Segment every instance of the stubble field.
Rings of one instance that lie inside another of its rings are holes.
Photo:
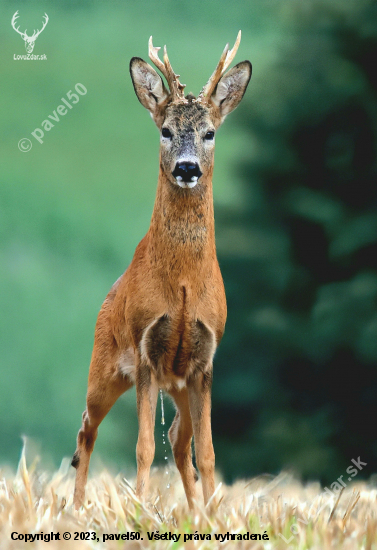
[[[0,546],[2,550],[25,548],[73,549],[81,550],[89,548],[104,549],[174,548],[203,549],[219,548],[246,549],[313,549],[324,550],[332,548],[373,550],[377,548],[377,490],[364,482],[350,484],[335,496],[315,483],[304,485],[285,472],[276,477],[263,476],[246,481],[239,481],[230,486],[217,482],[213,512],[203,507],[199,480],[197,510],[193,513],[189,513],[178,472],[169,465],[169,484],[164,469],[154,469],[151,473],[150,499],[143,504],[134,495],[134,480],[128,480],[120,475],[115,477],[104,470],[88,478],[86,505],[76,512],[72,504],[74,473],[67,458],[53,475],[40,470],[36,461],[28,467],[23,452],[16,475],[3,470],[0,477]],[[56,537],[49,541],[52,532]]]

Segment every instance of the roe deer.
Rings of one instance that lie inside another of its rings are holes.
[[[77,469],[74,502],[76,508],[83,504],[89,464],[99,425],[119,396],[135,383],[139,429],[136,451],[137,459],[137,479],[136,494],[142,499],[148,491],[149,473],[155,452],[154,431],[156,403],[159,389],[167,391],[175,402],[176,414],[168,434],[174,458],[182,479],[189,506],[193,508],[197,475],[192,462],[191,443],[194,434],[196,461],[201,477],[205,505],[214,492],[214,454],[211,430],[211,392],[213,356],[223,334],[227,313],[224,286],[216,255],[212,185],[214,158],[214,135],[228,113],[237,107],[245,92],[251,76],[251,63],[243,60],[225,74],[236,53],[242,36],[240,32],[233,48],[230,52],[227,45],[213,74],[196,99],[191,93],[184,97],[184,86],[173,71],[165,47],[163,61],[158,58],[158,50],[149,39],[149,57],[167,80],[169,91],[155,70],[141,58],[131,58],[130,71],[136,95],[143,106],[148,109],[160,132],[160,164],[156,198],[149,230],[137,247],[131,263],[123,275],[114,283],[101,308],[96,325],[94,346],[88,380],[87,405],[77,439],[77,448],[71,464]]]

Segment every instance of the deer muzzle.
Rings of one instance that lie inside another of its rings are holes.
[[[200,169],[198,163],[186,161],[178,162],[177,161],[174,171],[171,173],[176,180],[178,185],[183,188],[193,188],[197,183],[202,174]]]

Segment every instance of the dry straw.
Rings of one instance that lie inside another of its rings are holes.
[[[215,511],[212,515],[204,508],[199,498],[195,514],[189,513],[179,475],[175,471],[168,490],[163,469],[152,470],[150,502],[143,503],[138,500],[133,489],[134,483],[121,476],[114,477],[105,471],[94,476],[88,481],[86,505],[77,512],[73,510],[72,500],[74,477],[68,460],[64,460],[60,469],[52,475],[37,470],[35,461],[28,469],[23,451],[16,476],[0,471],[0,550],[10,550],[22,548],[79,550],[84,549],[137,549],[151,547],[157,549],[211,549],[218,548],[268,550],[310,549],[323,550],[338,548],[344,550],[377,550],[377,490],[362,482],[345,488],[336,499],[323,493],[318,483],[304,486],[286,472],[276,477],[263,476],[247,482],[238,481],[230,487],[219,483],[214,497]],[[22,542],[11,540],[11,533],[51,533],[72,533],[72,540]],[[214,535],[243,534],[247,533],[268,534],[269,541],[233,540],[217,541]],[[141,532],[142,541],[102,541],[103,534],[128,532]],[[163,540],[149,541],[147,532],[182,534],[177,542]],[[99,541],[73,541],[74,532],[96,531]],[[211,540],[184,540],[184,534],[196,533],[211,535]]]

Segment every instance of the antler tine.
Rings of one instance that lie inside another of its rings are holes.
[[[19,16],[18,9],[14,14],[12,18],[12,25],[13,27],[15,23]]]
[[[15,25],[17,20],[19,16],[18,9],[13,16],[12,21],[12,26],[16,32],[17,32],[22,35],[23,35],[26,33],[26,29],[24,33],[18,29],[20,28],[18,25],[17,29]]]
[[[174,81],[176,76],[180,76],[175,74],[172,68],[169,58],[168,59],[166,44],[164,47],[164,53],[163,58],[165,69],[166,69],[167,79],[170,89]]]
[[[205,101],[211,96],[217,85],[221,77],[225,72],[230,65],[234,58],[237,52],[241,39],[241,31],[239,31],[233,48],[229,52],[229,44],[226,45],[215,70],[211,76],[207,83],[202,89],[198,97],[198,100]]]
[[[149,47],[149,57],[156,67],[160,70],[167,80],[168,80],[167,72],[164,63],[159,59],[158,52],[161,48],[159,47],[154,47],[153,44],[152,40],[152,36],[150,36],[148,45]]]
[[[226,44],[219,61],[217,66],[207,83],[202,89],[198,96],[198,100],[203,100],[211,96],[222,74],[224,65],[228,52],[229,44]]]
[[[158,55],[158,51],[162,48],[153,46],[152,35],[149,40],[149,57],[155,65],[162,73],[165,77],[167,81],[170,91],[174,100],[178,99],[180,100],[184,99],[183,89],[185,88],[185,85],[180,83],[178,79],[180,75],[174,73],[170,62],[168,57],[167,52],[166,46],[164,46],[164,56],[163,58],[164,62],[161,61]]]
[[[181,84],[179,80],[180,75],[175,73],[173,70],[167,54],[167,49],[165,44],[164,49],[164,64],[166,68],[168,75],[168,80],[169,86],[173,94],[179,99],[183,99],[184,97],[183,91],[186,86],[185,84]],[[174,88],[174,93],[173,91]]]
[[[238,50],[240,44],[241,38],[241,29],[238,33],[235,43],[233,47],[230,51],[227,52],[226,58],[222,72],[222,74],[225,72],[230,65],[234,58]]]
[[[37,33],[34,29],[34,33],[33,36],[35,36],[35,38],[43,31],[47,24],[49,20],[48,15],[45,13],[44,15],[45,19],[43,23],[42,29],[41,30],[37,30]]]

